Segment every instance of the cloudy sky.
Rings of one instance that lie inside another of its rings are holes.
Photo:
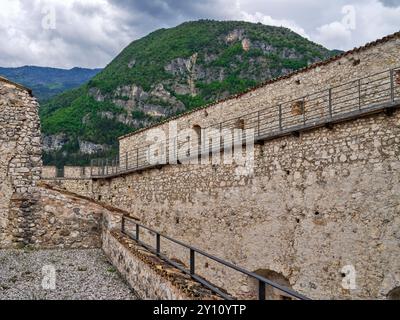
[[[0,66],[6,67],[28,65],[34,65],[69,68],[76,66],[85,67],[103,67],[108,63],[126,46],[132,41],[160,28],[173,27],[185,21],[204,18],[220,20],[243,20],[287,27],[312,40],[332,49],[346,50],[400,30],[400,0],[338,0],[332,1],[310,0],[78,0],[0,0]]]

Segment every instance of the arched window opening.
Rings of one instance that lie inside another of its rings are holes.
[[[390,300],[400,300],[400,287],[397,287],[395,288],[389,292],[388,296],[387,294],[387,299]]]
[[[198,125],[194,125],[193,128],[195,135],[195,139],[193,140],[197,143],[195,144],[201,145],[201,136],[202,130],[200,126]]]
[[[271,281],[287,288],[292,289],[290,285],[289,280],[281,274],[277,272],[271,270],[263,269],[259,269],[253,272]],[[285,293],[281,291],[270,286],[266,285],[265,293],[266,300],[292,300],[292,297]],[[259,287],[259,283],[256,279],[250,278],[249,285],[251,295],[254,299],[258,299]]]
[[[197,150],[198,157],[200,160],[201,156],[202,140],[202,128],[198,125],[194,125],[192,129],[193,129],[194,135],[192,138],[192,143],[191,141],[192,148],[198,149]]]

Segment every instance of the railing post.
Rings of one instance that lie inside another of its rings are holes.
[[[139,168],[139,150],[137,147],[136,152],[136,161],[137,159],[136,163],[136,167]]]
[[[128,168],[128,152],[126,152],[125,155],[125,161],[126,163],[125,162],[126,170],[127,172]]]
[[[178,146],[179,148],[178,143],[178,137],[175,137],[174,141],[176,153],[176,160],[178,164],[179,162],[179,153]]]
[[[93,163],[94,159],[91,159],[90,166],[90,177],[94,176],[93,175]]]
[[[106,159],[106,175],[108,175],[109,171],[109,166],[108,159]]]
[[[195,251],[192,249],[190,249],[190,274],[193,275],[195,274]]]
[[[394,102],[395,98],[395,87],[394,83],[395,79],[394,74],[394,70],[392,70],[394,69],[390,70],[390,87],[391,85],[390,94],[390,98],[391,102]]]
[[[169,153],[170,141],[168,137],[165,141],[165,164],[169,164]]]
[[[278,106],[279,110],[279,130],[281,131],[283,130],[282,121],[282,105],[280,105]]]
[[[140,239],[139,229],[139,225],[137,223],[136,226],[136,240],[139,241]]]
[[[302,101],[303,113],[303,125],[306,125],[306,102],[305,104],[306,97],[304,97]]]
[[[219,127],[220,133],[220,148],[222,151],[224,143],[223,140],[223,126],[222,121],[219,126],[220,128]],[[198,149],[197,151],[197,156],[198,154]]]
[[[265,290],[266,292],[266,287],[264,282],[263,281],[259,281],[259,300],[265,301],[264,300],[266,299]]]
[[[332,100],[332,88],[329,89],[328,98],[328,104],[329,112],[329,116],[331,119],[333,115]]]
[[[157,255],[159,255],[161,251],[161,238],[159,233],[157,233],[156,236],[156,249]]]
[[[125,234],[125,216],[122,216],[121,229],[122,233]]]
[[[359,79],[358,82],[358,98],[359,110],[361,110],[361,79]]]
[[[260,135],[260,111],[258,111],[257,114],[257,128],[258,138]]]

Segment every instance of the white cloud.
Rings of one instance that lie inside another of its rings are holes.
[[[132,34],[121,32],[116,23],[120,18],[124,17],[125,13],[112,6],[105,0],[90,0],[83,2],[76,0],[36,0],[32,1],[18,0],[2,0],[0,7],[0,30],[2,35],[7,35],[0,38],[0,66],[15,66],[26,64],[66,67],[72,67],[76,65],[80,65],[93,67],[102,66],[121,50],[131,39]],[[42,10],[49,6],[54,7],[56,15],[55,29],[44,29],[42,21],[46,16],[46,11]]]
[[[347,28],[340,22],[336,21],[322,26],[317,29],[318,34],[315,37],[315,41],[318,43],[324,44],[332,48],[340,49],[349,47],[351,45],[352,35],[352,31]]]
[[[172,27],[182,22],[202,18],[229,20],[235,19],[287,27],[300,34],[331,49],[350,49],[399,30],[400,12],[400,0],[341,0],[331,1],[309,0],[240,0],[234,5],[231,0],[86,0],[0,0],[0,66],[18,66],[27,64],[60,67],[101,67],[106,65],[130,42],[156,29],[163,27]],[[56,13],[56,29],[42,29],[43,7],[53,5]],[[343,7],[350,5],[355,8],[356,26],[351,28],[342,11]]]
[[[330,48],[347,50],[354,47],[359,46],[392,33],[399,31],[400,11],[400,7],[390,7],[386,6],[381,2],[377,0],[367,0],[369,1],[356,2],[351,6],[355,12],[351,12],[341,9],[342,17],[336,21],[317,27],[316,32],[311,35],[315,41]]]
[[[255,12],[254,14],[249,13],[240,9],[240,6],[238,7],[239,11],[239,16],[240,20],[242,20],[254,23],[261,23],[266,25],[279,26],[285,27],[290,29],[304,37],[309,39],[309,37],[303,28],[300,27],[293,21],[282,19],[275,19],[268,15],[265,15],[259,12]]]

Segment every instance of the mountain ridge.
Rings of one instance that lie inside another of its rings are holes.
[[[42,103],[57,95],[66,91],[80,86],[90,80],[94,76],[99,73],[102,69],[94,69],[75,67],[68,69],[27,65],[26,66],[16,67],[0,67],[0,75],[10,80],[18,83],[32,90],[37,99]]]
[[[181,24],[174,28],[157,30],[142,38],[134,41],[128,46],[101,72],[94,77],[85,85],[56,97],[43,106],[41,113],[46,141],[46,153],[45,162],[52,164],[71,164],[82,163],[94,156],[111,155],[116,153],[118,137],[188,111],[245,91],[266,81],[308,66],[313,63],[327,59],[336,53],[306,39],[286,28],[236,21],[226,21],[200,20]]]

